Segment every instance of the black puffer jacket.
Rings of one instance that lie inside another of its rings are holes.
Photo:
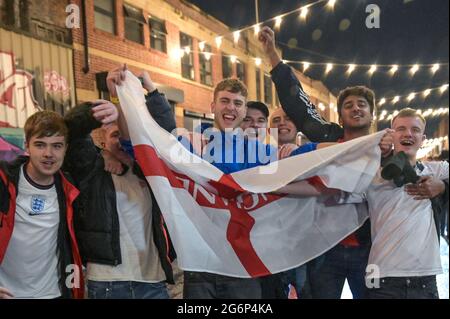
[[[120,247],[120,229],[116,201],[116,194],[111,174],[104,170],[104,161],[102,156],[89,135],[93,129],[100,127],[100,123],[93,118],[91,109],[92,105],[84,104],[76,107],[67,114],[65,119],[69,129],[69,146],[66,157],[65,167],[73,176],[80,191],[80,212],[75,219],[75,228],[82,258],[84,263],[91,262],[115,266],[122,263]],[[152,216],[153,238],[159,253],[162,267],[165,271],[167,282],[174,283],[171,263],[176,256],[167,231],[160,209],[149,185],[148,185],[152,198]],[[156,91],[146,97],[148,110],[160,126],[169,131],[176,127],[173,113],[167,100],[158,92]],[[139,167],[135,162],[133,172],[145,181],[145,179]]]

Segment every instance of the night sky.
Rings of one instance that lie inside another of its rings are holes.
[[[314,63],[396,64],[420,64],[449,63],[449,0],[338,0],[333,11],[325,9],[325,3],[311,7],[306,22],[300,20],[297,12],[284,18],[281,28],[277,33],[277,44],[283,51],[283,59],[307,61]],[[312,66],[305,72],[309,77],[322,81],[335,95],[346,86],[359,85],[366,85],[374,89],[378,99],[399,95],[407,95],[411,92],[439,86],[449,82],[449,66],[442,66],[433,76],[428,68],[421,68],[412,78],[408,68],[402,68],[393,76],[389,75],[386,68],[369,77],[368,68],[358,69],[348,77],[346,73],[347,67],[336,67],[325,77],[324,66]],[[206,12],[222,21],[233,29],[239,29],[255,23],[255,15],[254,0],[188,0]],[[448,89],[444,94],[434,90],[425,100],[420,94],[409,104],[404,98],[395,105],[387,103],[380,109],[393,110],[408,106],[421,109],[449,107]],[[260,21],[264,21],[307,4],[316,1],[276,0],[259,0]],[[367,15],[366,6],[372,3],[378,5],[381,10],[380,29],[368,29],[365,23]],[[426,135],[432,135],[438,121],[428,117],[429,127]],[[346,30],[340,30],[340,24],[345,24],[346,18],[350,24]],[[266,23],[273,28],[274,21]],[[379,127],[384,127],[383,121]]]

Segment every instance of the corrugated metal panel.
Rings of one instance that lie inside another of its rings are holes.
[[[44,109],[53,110],[63,114],[75,104],[75,90],[73,68],[72,49],[53,44],[0,28],[0,126],[22,127],[29,116],[38,110]]]

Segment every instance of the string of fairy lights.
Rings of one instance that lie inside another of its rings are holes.
[[[388,97],[384,97],[379,100],[378,105],[380,108],[384,105],[389,103],[394,105],[404,99],[406,101],[409,103],[413,101],[414,99],[419,97],[422,96],[425,100],[430,94],[434,93],[443,94],[448,90],[449,84],[447,83],[437,87],[429,88],[422,91],[414,92],[410,92],[409,94],[405,95],[399,95]]]
[[[369,76],[373,76],[376,72],[384,72],[392,76],[405,71],[413,78],[419,71],[428,70],[428,75],[433,76],[442,69],[449,67],[449,62],[444,62],[405,64],[391,63],[393,64],[367,64],[347,63],[317,62],[294,60],[283,60],[284,63],[291,64],[301,64],[303,73],[313,68],[321,68],[326,76],[335,70],[343,71],[349,76],[356,72],[366,72]],[[263,26],[272,23],[275,30],[280,30],[284,18],[297,13],[301,21],[305,22],[313,7],[326,3],[324,8],[333,11],[337,3],[337,0],[319,0],[261,22],[234,31],[230,33],[216,36],[214,41],[217,49],[220,50],[225,39],[230,39],[236,46],[242,38],[243,32],[253,30],[253,35],[257,37]],[[398,95],[381,98],[378,103],[378,107],[381,108],[389,104],[396,105],[400,102],[405,102],[410,103],[415,99],[421,96],[425,99],[431,94],[443,94],[448,90],[449,84],[447,83],[437,87],[429,88],[422,91],[417,91],[404,95]],[[199,41],[198,46],[199,50],[195,50],[189,46],[180,48],[173,53],[174,58],[182,58],[184,55],[194,53],[201,55],[208,61],[214,56],[228,57],[232,64],[243,62],[235,55],[229,55],[222,53],[213,53],[211,49],[211,44],[207,44],[207,41]],[[427,118],[448,116],[449,112],[449,106],[437,108],[418,108],[416,112]],[[377,121],[389,121],[400,111],[396,110],[388,111],[383,109],[377,117]],[[423,148],[431,148],[448,140],[448,136],[425,140]],[[253,61],[258,68],[263,62],[263,58],[255,56],[246,57]],[[329,108],[337,113],[337,106],[330,102]],[[326,107],[323,103],[319,103],[318,107],[321,111],[325,111]],[[422,71],[421,76],[425,75]]]
[[[346,63],[318,62],[287,60],[282,61],[289,64],[298,64],[302,65],[303,74],[314,67],[318,67],[322,68],[325,75],[327,75],[335,69],[345,69],[345,74],[350,75],[355,72],[360,71],[365,72],[372,76],[377,72],[385,72],[392,76],[406,69],[412,77],[421,70],[428,69],[430,75],[434,76],[439,70],[450,67],[448,62],[438,63],[439,62],[422,64],[418,63],[412,64],[368,64]],[[337,3],[337,0],[320,0],[315,2],[308,4],[258,23],[241,28],[230,33],[216,36],[214,41],[217,49],[221,49],[224,39],[228,38],[237,45],[242,37],[243,32],[253,30],[254,36],[258,35],[263,25],[273,23],[274,30],[280,30],[284,18],[291,15],[298,14],[300,21],[306,21],[311,9],[324,3],[327,10],[333,11]],[[241,63],[235,55],[215,54],[209,50],[205,50],[207,41],[200,41],[198,54],[202,54],[206,60],[210,60],[212,56],[217,55],[228,57],[231,63]],[[197,52],[189,46],[178,49],[175,49],[172,55],[175,58],[181,58],[186,54]],[[250,57],[254,62],[256,66],[262,65],[262,57]]]
[[[448,116],[449,112],[449,110],[448,106],[446,107],[436,108],[420,109],[420,108],[416,110],[417,113],[422,115],[425,118],[437,117],[444,116],[444,115]],[[377,119],[379,121],[391,121],[399,112],[399,110],[397,110],[389,112],[385,110],[383,110]]]

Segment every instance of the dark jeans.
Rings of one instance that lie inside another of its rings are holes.
[[[298,299],[310,299],[311,297],[310,295],[309,282],[307,279],[307,272],[308,262],[296,268],[290,270],[286,272],[286,283],[285,288],[289,294],[289,285],[293,285],[296,291]]]
[[[427,276],[423,277],[391,277],[381,278],[379,288],[366,288],[366,297],[369,299],[439,299],[438,291],[436,283],[436,276]]]
[[[308,278],[311,291],[311,297],[315,299],[340,299],[346,278],[350,287],[354,299],[364,299],[366,286],[365,283],[365,275],[370,249],[370,245],[361,245],[357,247],[347,247],[339,244],[330,250],[307,264]]]
[[[202,272],[190,272],[186,271],[184,274],[184,288],[183,293],[185,299],[261,299],[262,296],[260,280],[257,278],[237,278]]]
[[[289,283],[285,277],[288,277],[284,271],[283,273],[273,274],[268,276],[260,277],[259,280],[261,285],[262,299],[288,299],[288,295],[289,291],[288,287]]]
[[[88,281],[88,298],[91,299],[169,299],[169,296],[165,282],[153,283],[149,283],[129,281],[106,282],[92,281]]]

